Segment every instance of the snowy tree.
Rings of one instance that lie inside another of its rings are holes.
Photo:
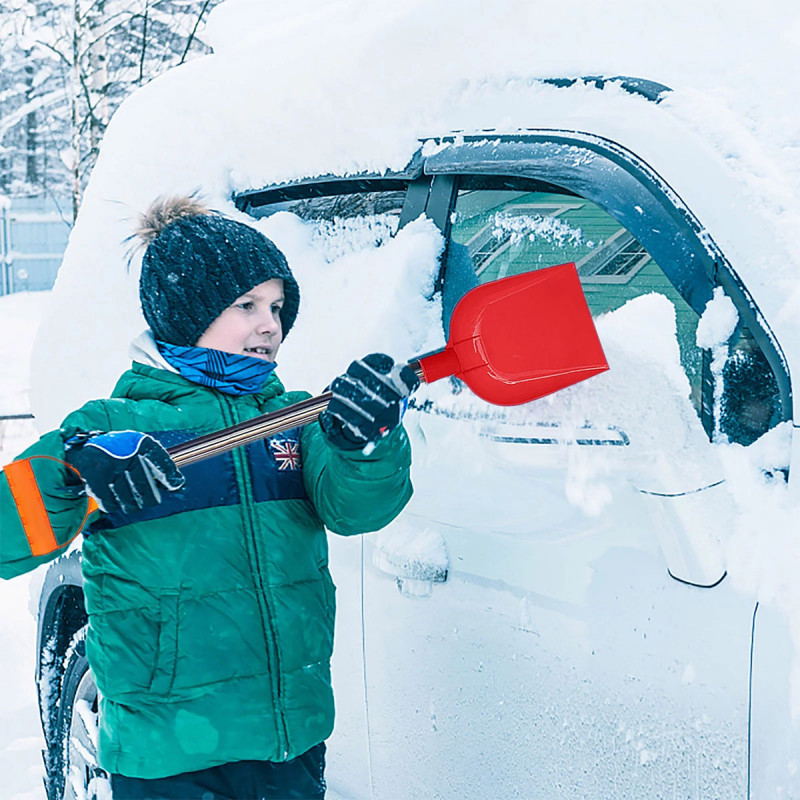
[[[203,24],[216,0],[6,0],[0,15],[0,191],[10,194],[47,192],[71,196],[73,219],[110,116],[118,105],[133,90],[170,67],[209,50],[202,40]]]
[[[37,157],[38,130],[37,115],[40,104],[47,100],[38,97],[37,63],[32,27],[24,8],[4,10],[0,16],[0,188],[8,194],[26,185],[34,186],[40,182],[42,163]]]

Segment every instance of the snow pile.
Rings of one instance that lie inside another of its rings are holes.
[[[41,800],[44,795],[41,753],[44,743],[39,722],[34,675],[36,627],[35,611],[44,567],[29,575],[10,581],[0,581],[0,675],[0,782],[3,798],[10,800]],[[0,297],[0,379],[0,414],[28,413],[28,367],[34,334],[50,298],[48,292],[22,293]],[[4,465],[35,440],[36,434],[30,421],[0,421],[0,466]]]
[[[374,215],[369,217],[338,218],[315,221],[312,239],[314,246],[320,248],[326,261],[333,261],[349,253],[384,244],[397,232],[399,219],[395,216],[387,213]]]
[[[800,226],[791,175],[800,176],[800,151],[794,146],[793,103],[783,102],[780,76],[797,72],[796,14],[787,4],[772,0],[756,17],[743,5],[720,16],[713,0],[682,8],[649,8],[631,0],[616,0],[613,16],[589,0],[565,7],[506,0],[491,5],[465,0],[456,16],[447,0],[328,4],[314,0],[298,10],[273,2],[230,0],[213,10],[207,33],[216,53],[191,62],[152,82],[124,103],[111,122],[56,287],[58,304],[44,328],[36,356],[34,407],[45,428],[55,425],[69,410],[91,397],[107,394],[126,363],[127,342],[144,326],[138,308],[136,269],[125,273],[125,241],[137,216],[157,195],[201,189],[211,204],[230,213],[232,192],[314,175],[402,169],[423,140],[453,131],[514,131],[535,126],[589,130],[627,145],[665,175],[741,268],[753,269],[747,283],[779,308],[800,300],[796,285],[797,265],[787,254],[800,251]],[[530,78],[583,75],[636,75],[661,81],[677,90],[658,106],[612,85],[602,91],[581,83],[568,90],[537,83]],[[783,347],[800,346],[797,315],[785,313]],[[770,63],[755,66],[740,58],[742,40],[755,52],[770,52]],[[77,374],[69,365],[91,345],[91,366]],[[742,212],[724,198],[746,198]],[[786,242],[780,247],[773,232],[776,221]],[[48,388],[55,382],[61,388],[56,402]]]
[[[373,552],[373,563],[382,571],[412,580],[431,581],[437,577],[440,581],[446,576],[450,563],[445,540],[441,533],[429,527],[420,529],[410,522],[408,517],[400,517],[377,535]]]
[[[441,299],[432,299],[435,275],[443,240],[438,230],[429,220],[421,219],[409,224],[396,236],[376,246],[373,237],[363,237],[364,227],[302,221],[292,213],[280,212],[260,222],[259,228],[285,252],[301,288],[301,305],[296,326],[280,350],[278,373],[287,387],[320,391],[353,360],[372,352],[387,352],[397,360],[406,360],[444,345],[441,323]],[[330,243],[322,232],[335,232]]]
[[[724,293],[721,287],[715,287],[712,300],[708,303],[699,321],[696,333],[696,342],[698,347],[712,350],[728,342],[740,318],[732,301]]]
[[[598,515],[612,499],[612,475],[623,476],[645,491],[678,492],[699,489],[721,479],[721,469],[690,400],[690,386],[680,362],[674,306],[665,296],[654,293],[635,298],[619,309],[597,319],[597,328],[611,370],[535,402],[516,407],[496,408],[466,391],[451,395],[446,381],[424,387],[418,392],[417,405],[430,398],[441,412],[478,420],[484,437],[509,432],[515,428],[517,436],[529,436],[538,429],[562,443],[562,456],[568,464],[566,488],[567,499],[590,516]],[[631,443],[624,447],[570,447],[578,440],[601,436],[614,437],[615,431]],[[461,449],[453,442],[453,450],[461,459]]]
[[[50,292],[30,293],[25,292],[9,296],[0,297],[0,341],[5,343],[2,349],[3,356],[0,360],[0,415],[9,415],[30,413],[29,388],[28,376],[29,372],[31,349],[41,316],[50,299]]]
[[[722,398],[724,386],[723,371],[728,355],[727,343],[734,331],[739,320],[739,315],[732,301],[724,293],[721,287],[715,287],[712,299],[707,305],[699,321],[696,333],[696,342],[698,347],[709,349],[712,355],[711,370],[714,382],[714,407],[718,410],[722,408]],[[720,415],[718,412],[715,416],[715,427],[714,438],[720,438]]]

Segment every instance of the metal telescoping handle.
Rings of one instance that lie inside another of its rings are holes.
[[[292,428],[308,424],[316,420],[332,398],[332,393],[327,392],[321,395],[218,431],[202,436],[169,448],[168,453],[178,467],[194,463],[276,434]]]
[[[315,421],[328,405],[333,396],[330,391],[284,408],[202,436],[169,448],[168,453],[178,468],[228,451],[240,446],[272,436],[289,429],[309,424]],[[412,361],[408,365],[417,375],[421,382],[425,380],[422,369],[418,361]]]

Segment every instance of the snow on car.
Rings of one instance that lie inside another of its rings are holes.
[[[210,21],[215,53],[156,80],[125,102],[110,125],[33,356],[33,409],[44,431],[87,398],[107,394],[126,361],[127,343],[141,330],[135,257],[128,265],[125,240],[136,216],[156,195],[200,190],[215,207],[257,226],[284,250],[303,289],[302,312],[282,351],[281,377],[290,388],[320,389],[353,357],[381,349],[403,359],[443,346],[453,306],[470,286],[567,261],[575,262],[611,366],[609,373],[518,409],[489,406],[452,379],[420,389],[405,420],[414,448],[414,498],[398,521],[375,535],[331,542],[331,566],[339,588],[334,677],[339,717],[329,748],[328,783],[347,797],[800,797],[795,758],[800,691],[792,637],[800,619],[795,573],[798,447],[791,371],[800,367],[799,206],[790,184],[800,173],[787,107],[757,76],[796,68],[797,21],[778,26],[768,14],[719,16],[708,2],[685,14],[621,2],[611,20],[586,1],[566,10],[506,1],[488,15],[477,1],[464,4],[456,21],[448,4],[377,4],[368,10],[314,7],[305,18],[250,0],[228,0]],[[40,609],[40,683],[53,798],[69,773],[85,783],[102,778],[92,763],[90,735],[64,759],[63,740],[82,735],[73,708],[84,718],[97,705],[83,653],[79,550],[53,564],[43,587]],[[743,39],[770,50],[771,69],[739,63]],[[642,31],[657,30],[681,49],[661,52]]]

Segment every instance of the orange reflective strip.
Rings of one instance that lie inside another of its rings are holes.
[[[25,533],[34,556],[46,555],[60,548],[55,536],[29,460],[25,459],[10,463],[3,469]]]

